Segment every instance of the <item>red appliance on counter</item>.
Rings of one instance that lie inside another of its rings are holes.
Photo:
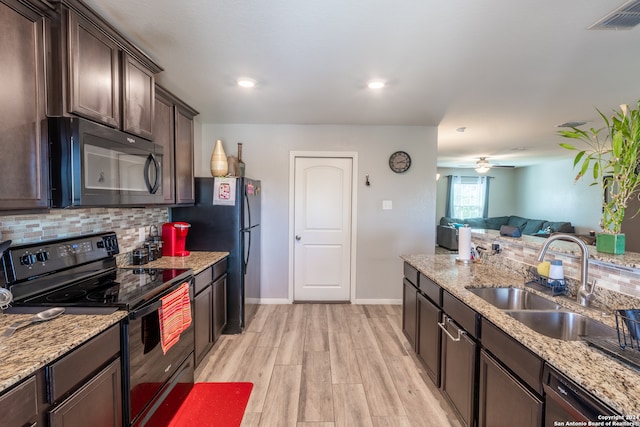
[[[163,224],[162,229],[162,238],[163,242],[162,251],[162,256],[186,256],[191,255],[189,251],[185,250],[186,237],[191,226],[189,223],[183,222],[172,222]]]

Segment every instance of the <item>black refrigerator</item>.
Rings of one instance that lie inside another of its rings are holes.
[[[260,181],[242,177],[233,179],[235,189],[229,189],[229,178],[217,181],[213,178],[195,178],[195,206],[171,208],[170,221],[183,221],[191,224],[186,240],[186,249],[193,251],[229,251],[227,277],[227,325],[223,333],[230,334],[240,333],[248,324],[255,314],[260,298],[260,208],[261,190]]]

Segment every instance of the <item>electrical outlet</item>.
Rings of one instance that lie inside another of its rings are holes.
[[[139,242],[144,242],[146,238],[145,232],[146,232],[145,228],[144,227],[140,227],[139,230]]]

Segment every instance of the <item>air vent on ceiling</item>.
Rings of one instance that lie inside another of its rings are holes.
[[[640,24],[640,0],[630,0],[625,3],[595,23],[588,27],[589,30],[593,29],[596,30],[600,29],[607,30],[628,30]]]

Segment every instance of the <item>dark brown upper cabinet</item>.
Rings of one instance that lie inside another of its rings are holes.
[[[104,36],[94,24],[73,11],[68,10],[68,31],[69,47],[68,62],[69,80],[68,85],[69,101],[68,112],[76,114],[97,122],[116,128],[120,127],[120,52],[118,46],[111,40]]]
[[[155,115],[155,142],[164,147],[163,184],[165,204],[195,204],[194,171],[194,117],[199,113],[161,86],[156,86]]]
[[[2,33],[0,40],[0,92],[2,96],[0,104],[0,179],[0,210],[6,211],[19,210],[32,210],[48,208],[48,154],[46,138],[42,124],[45,119],[45,55],[43,35],[46,15],[52,12],[46,4],[37,1],[29,2],[13,0],[0,0],[0,26]]]
[[[150,140],[154,139],[155,77],[162,69],[143,52],[129,41],[107,22],[78,0],[54,0],[59,19],[51,21],[49,31],[51,35],[49,49],[52,53],[48,65],[50,92],[48,107],[48,115],[78,115],[97,122]]]
[[[174,104],[172,95],[159,86],[156,87],[155,110],[155,135],[154,142],[162,146],[163,150],[163,181],[162,186],[164,194],[164,204],[175,204],[175,160],[174,156],[175,140],[174,129],[175,131],[174,116]]]
[[[153,139],[154,112],[155,106],[155,78],[153,73],[140,62],[127,54],[123,54],[123,82],[124,86],[123,113],[123,130],[130,133],[149,139]]]
[[[194,171],[194,126],[193,119],[195,115],[191,109],[184,105],[175,105],[175,135],[176,133],[175,148],[176,180],[176,204],[191,204],[195,203]]]

